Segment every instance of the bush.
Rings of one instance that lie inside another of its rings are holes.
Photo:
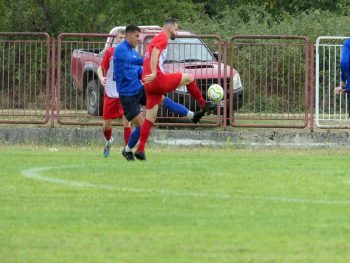
[[[276,19],[261,6],[248,4],[237,7],[228,7],[220,14],[212,19],[207,16],[199,16],[191,22],[184,21],[181,25],[191,31],[204,34],[217,34],[222,36],[225,40],[229,40],[232,35],[283,35],[304,36],[308,37],[310,41],[315,41],[318,36],[326,35],[337,36],[346,36],[350,35],[349,16],[342,16],[328,11],[314,10],[310,10],[292,15],[288,13],[284,12]]]

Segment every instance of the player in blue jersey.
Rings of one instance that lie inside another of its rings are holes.
[[[341,56],[340,61],[340,84],[339,86],[335,88],[335,93],[338,94],[346,94],[346,95],[348,99],[348,113],[350,117],[350,78],[349,80],[350,72],[350,38],[349,38],[344,41],[342,48]]]
[[[340,67],[341,73],[340,77],[341,79],[339,87],[338,86],[335,90],[337,94],[345,93],[350,91],[350,83],[349,79],[350,71],[350,38],[349,38],[344,41],[342,48],[340,63]]]
[[[146,102],[146,96],[144,91],[142,82],[140,80],[142,76],[142,70],[143,58],[141,58],[135,49],[139,41],[140,28],[134,25],[128,25],[125,30],[126,38],[115,50],[113,58],[114,77],[116,82],[117,89],[122,106],[124,110],[124,115],[128,121],[132,122],[135,126],[135,128],[132,132],[128,143],[121,154],[128,160],[134,160],[133,153],[128,149],[132,149],[134,145],[138,142],[140,132],[140,127],[143,122],[143,118],[141,114],[140,104],[145,106]]]

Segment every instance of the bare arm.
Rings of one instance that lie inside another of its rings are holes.
[[[157,71],[158,57],[159,59],[160,50],[158,48],[154,47],[152,51],[151,58],[151,62],[150,60],[151,66],[152,74],[155,74],[156,76]]]
[[[151,55],[150,64],[152,73],[144,77],[144,83],[146,83],[150,82],[156,77],[157,73],[157,68],[158,60],[160,52],[160,50],[158,48],[154,47],[153,48]]]
[[[106,79],[104,70],[102,70],[101,66],[99,66],[97,72],[98,77],[103,86],[105,86],[106,82]]]

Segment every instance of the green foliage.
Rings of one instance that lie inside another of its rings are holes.
[[[4,66],[2,68],[2,81],[3,85],[0,86],[1,95],[0,106],[3,108],[31,109],[36,110],[45,108],[46,104],[46,75],[48,68],[46,61],[48,54],[45,39],[40,39],[40,36],[36,41],[32,41],[34,36],[30,36],[26,42],[16,42],[16,38],[7,37],[7,42],[0,43],[0,60]]]
[[[254,1],[238,0],[172,0],[166,1],[150,0],[146,1],[130,0],[126,1],[104,0],[99,1],[89,0],[76,0],[66,1],[56,0],[8,1],[0,0],[0,31],[9,31],[48,32],[52,37],[56,37],[62,32],[94,32],[107,33],[113,26],[133,23],[139,25],[161,25],[164,19],[171,17],[178,18],[181,27],[199,34],[213,34],[221,36],[224,41],[229,41],[233,35],[278,35],[305,36],[313,43],[317,37],[324,35],[341,36],[350,36],[349,18],[350,12],[350,2],[346,0],[316,0],[311,2],[300,0],[285,1],[279,0]],[[266,82],[275,84],[277,82],[281,83],[282,79],[287,79],[286,75],[276,77],[271,74]],[[243,74],[244,67],[236,64],[232,65],[239,70],[245,84],[248,76]],[[276,98],[276,104],[274,108],[279,111],[282,98]],[[303,81],[297,80],[296,87],[304,87]],[[238,50],[244,56],[250,56],[248,51]],[[254,65],[258,71],[264,71],[259,65]],[[272,96],[279,96],[273,87]],[[216,49],[215,45],[211,45],[212,50]],[[279,68],[283,66],[287,67],[286,62]],[[300,63],[305,65],[305,61]],[[257,76],[262,73],[258,72]]]
[[[161,25],[165,18],[174,17],[180,21],[180,25],[198,33],[219,34],[227,38],[233,34],[274,34],[304,35],[312,39],[320,35],[340,35],[349,34],[348,17],[350,10],[350,2],[346,0],[333,1],[329,0],[318,0],[310,2],[299,0],[288,1],[276,0],[263,1],[227,0],[179,0],[160,1],[156,0],[141,1],[135,0],[123,1],[103,0],[99,1],[89,0],[73,0],[69,1],[51,0],[22,1],[18,0],[6,2],[2,0],[0,4],[0,30],[5,31],[18,31],[47,32],[54,37],[63,32],[108,32],[114,25],[124,25],[131,23],[141,25],[152,24]]]
[[[343,36],[350,35],[349,20],[349,16],[343,16],[327,11],[315,10],[307,11],[296,14],[291,14],[286,12],[282,12],[278,20],[262,6],[248,4],[248,5],[225,9],[222,13],[213,18],[207,16],[198,18],[190,23],[185,21],[182,25],[188,29],[197,33],[216,34],[221,35],[225,40],[229,40],[232,35],[283,35],[304,36],[308,37],[311,41],[315,41],[318,36],[325,35]]]
[[[277,16],[279,15],[279,12],[287,12],[292,14],[296,14],[308,10],[319,10],[328,11],[340,14],[349,14],[350,3],[346,0],[316,0],[312,1],[296,0],[285,1],[281,0],[268,0],[270,1],[265,1],[264,6],[272,13]],[[256,4],[261,1],[255,1]]]
[[[309,10],[318,10],[334,12],[334,13],[341,14],[350,15],[350,2],[347,0],[316,0],[312,1],[296,0],[291,0],[287,1],[283,0],[264,0],[266,1],[258,0],[196,0],[192,0],[192,2],[202,4],[206,13],[211,17],[215,17],[227,9],[238,8],[249,5],[257,5],[263,8],[277,19],[279,18],[281,14],[287,12],[291,14],[297,14]]]
[[[62,32],[95,32],[106,33],[113,27],[117,25],[125,25],[131,23],[140,25],[153,24],[162,24],[163,20],[169,17],[175,17],[181,21],[184,20],[190,21],[198,14],[202,13],[201,5],[195,5],[189,1],[174,1],[176,0],[161,2],[156,0],[142,1],[135,0],[123,1],[104,0],[100,1],[88,0],[73,0],[69,1],[51,0],[24,1],[16,0],[8,3],[0,12],[6,14],[1,21],[0,25],[3,31],[18,31],[41,32],[48,32],[50,35],[55,36]]]

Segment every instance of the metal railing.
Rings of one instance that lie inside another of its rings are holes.
[[[39,124],[44,124],[49,121],[50,111],[50,44],[50,36],[46,33],[30,33],[0,32],[0,75],[1,79],[0,96],[0,123]]]
[[[165,64],[166,72],[181,72],[193,74],[204,98],[207,99],[207,90],[212,83],[219,83],[224,88],[224,98],[213,115],[205,116],[200,123],[195,125],[188,120],[177,116],[161,107],[156,124],[170,126],[217,126],[283,128],[306,128],[311,118],[311,129],[313,129],[313,88],[309,89],[313,84],[313,47],[305,37],[277,36],[233,36],[229,43],[223,42],[219,36],[213,35],[182,35],[175,41],[169,41],[168,58]],[[50,119],[52,128],[57,123],[61,125],[101,125],[103,94],[103,88],[98,79],[96,72],[103,55],[107,39],[113,39],[113,35],[103,34],[61,33],[57,40],[52,39],[45,33],[0,33],[1,78],[0,101],[0,123],[47,123]],[[193,111],[200,110],[199,104],[187,93],[186,86],[166,95]],[[145,36],[144,42],[136,48],[142,56],[151,36]],[[121,125],[121,121],[117,120],[115,125]],[[83,56],[84,64],[79,64]]]
[[[242,84],[244,88],[243,99],[243,106],[240,108],[236,107],[233,111],[231,106],[229,116],[230,125],[244,127],[299,128],[304,128],[308,126],[309,98],[310,94],[309,89],[309,62],[310,56],[308,39],[305,37],[281,36],[258,36],[250,35],[248,36],[232,36],[230,43],[230,67],[238,68],[240,73]],[[234,82],[230,86],[235,89]],[[234,102],[233,98],[229,101]]]
[[[322,128],[350,128],[349,114],[350,110],[350,101],[349,94],[335,94],[335,88],[340,84],[340,60],[343,41],[348,37],[342,37],[322,36],[317,39],[316,44],[316,74],[315,79],[316,83],[315,90],[315,122],[317,127]]]

